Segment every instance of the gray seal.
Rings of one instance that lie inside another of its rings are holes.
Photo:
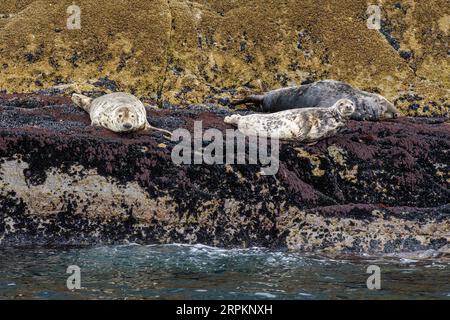
[[[224,123],[233,124],[238,126],[239,131],[248,136],[262,136],[285,140],[290,140],[306,142],[314,142],[327,137],[333,136],[341,129],[346,126],[347,121],[356,110],[356,106],[351,100],[345,99],[340,99],[332,107],[326,108],[306,108],[287,110],[269,114],[255,114],[243,116],[239,115],[225,116]]]
[[[102,127],[118,133],[122,133],[138,131],[147,131],[154,130],[163,132],[171,136],[169,131],[151,126],[148,121],[146,115],[146,110],[142,102],[136,97],[130,94],[121,92],[106,94],[95,99],[79,94],[72,94],[72,101],[78,106],[90,114],[91,126]]]
[[[356,112],[352,115],[351,119],[358,120],[380,120],[397,118],[400,114],[393,104],[381,95],[360,90],[353,87],[343,82],[332,80],[323,80],[314,83],[298,86],[283,88],[271,91],[261,95],[252,95],[245,98],[232,101],[232,105],[237,105],[249,103],[255,104],[260,112],[276,112],[286,110],[299,108],[328,107],[333,106],[339,99],[348,99],[354,102],[356,107]]]

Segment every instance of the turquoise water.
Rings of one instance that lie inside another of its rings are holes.
[[[126,245],[115,246],[80,248],[0,248],[0,299],[28,298],[37,299],[387,299],[391,298],[400,299],[450,299],[450,264],[448,260],[412,260],[395,258],[358,257],[332,258],[294,253],[272,251],[258,248],[225,250],[198,245],[154,245],[150,246]],[[66,270],[69,265],[78,265],[81,270],[81,290],[69,291],[66,286],[67,275]],[[378,265],[381,270],[381,290],[367,290],[366,281],[369,276],[366,272],[368,265]]]

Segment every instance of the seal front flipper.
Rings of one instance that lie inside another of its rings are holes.
[[[143,130],[148,132],[149,131],[153,131],[151,130],[162,132],[168,134],[168,136],[164,135],[164,138],[171,140],[172,138],[172,133],[170,131],[160,128],[155,127],[151,125],[147,122],[146,122]]]
[[[89,97],[79,94],[74,93],[72,96],[72,100],[75,104],[76,105],[84,110],[89,113],[90,113],[90,109],[91,105],[93,99]]]
[[[101,123],[97,120],[92,120],[91,122],[91,126],[99,128],[102,127]]]

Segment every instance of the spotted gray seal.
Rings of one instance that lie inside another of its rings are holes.
[[[287,110],[270,114],[255,114],[243,116],[239,115],[235,115],[229,116],[224,119],[225,123],[237,125],[239,130],[246,135],[254,135],[270,137],[285,140],[291,140],[307,142],[313,142],[333,135],[346,125],[347,120],[352,116],[356,109],[355,103],[348,99],[340,99],[331,108],[306,108]]]
[[[147,120],[145,107],[141,101],[131,94],[120,92],[106,94],[95,99],[79,94],[72,94],[72,101],[78,106],[90,114],[91,121],[91,125],[105,128],[115,132],[121,133],[139,131],[147,131],[154,130],[163,132],[172,136],[169,131],[151,126]]]
[[[332,80],[323,80],[314,83],[298,86],[283,88],[271,91],[261,95],[252,95],[245,98],[232,101],[233,105],[252,103],[257,105],[262,112],[275,112],[292,109],[300,108],[329,107],[334,105],[339,99],[348,99],[354,102],[356,107],[356,111],[351,118],[355,120],[380,120],[396,118],[400,115],[394,105],[381,95],[356,89],[349,85],[343,82]]]

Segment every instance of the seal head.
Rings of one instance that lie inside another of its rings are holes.
[[[145,128],[145,124],[140,121],[139,117],[133,107],[127,106],[122,106],[115,109],[111,118],[112,119],[110,127],[111,130],[117,132],[128,132],[141,130]]]
[[[356,120],[379,120],[394,119],[398,118],[400,114],[394,105],[381,95],[373,93],[368,93],[363,91],[359,91],[357,95],[352,96],[358,107],[352,118]]]
[[[335,108],[336,112],[344,119],[351,119],[356,111],[356,106],[354,102],[348,99],[340,99],[334,104],[332,108]]]

